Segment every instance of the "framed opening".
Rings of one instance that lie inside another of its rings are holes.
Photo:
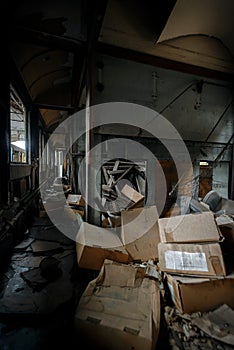
[[[213,174],[213,166],[212,162],[202,161],[200,161],[200,165],[199,172],[200,176],[199,177],[199,196],[200,198],[204,198],[204,197],[208,192],[212,190]]]
[[[10,86],[10,161],[14,163],[27,163],[27,129],[26,107],[13,87],[14,86]]]

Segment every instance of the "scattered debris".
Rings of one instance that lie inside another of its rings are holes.
[[[14,251],[16,252],[19,251],[23,251],[31,245],[34,241],[34,239],[32,238],[29,238],[25,239],[20,243],[14,247]]]
[[[44,258],[40,263],[39,269],[40,267],[40,272],[41,276],[42,276],[49,281],[53,281],[59,277],[60,275],[61,277],[62,271],[60,267],[59,268],[60,262],[60,261],[55,258],[56,257],[51,256]]]
[[[49,252],[55,252],[63,251],[64,248],[58,243],[57,242],[41,241],[37,240],[32,243],[32,247],[33,253],[41,254],[45,253],[45,254]]]
[[[224,304],[215,310],[202,315],[201,317],[197,317],[192,319],[192,323],[203,331],[211,337],[218,340],[228,344],[234,346],[234,311],[228,306]]]
[[[9,267],[4,274],[4,278],[1,282],[0,314],[10,317],[23,314],[25,315],[50,314],[54,312],[65,303],[69,303],[76,294],[75,291],[77,281],[72,274],[76,261],[76,257],[75,242],[67,238],[56,228],[51,223],[47,218],[39,218],[35,220],[35,224],[30,228],[29,237],[25,236],[22,242],[17,246],[13,253]]]
[[[106,218],[108,220],[110,227],[117,227],[115,221],[111,220],[111,216],[120,216],[121,211],[131,208],[144,206],[145,180],[145,163],[135,163],[128,161],[117,160],[115,161],[110,161],[102,166],[102,195],[103,199],[101,204],[105,218],[104,225],[106,225]],[[105,214],[109,212],[109,216]]]
[[[63,245],[74,245],[74,241],[64,235],[58,228],[54,227],[44,228],[34,227],[30,229],[30,231],[29,236],[35,239],[42,241],[50,241],[59,243]]]
[[[200,313],[195,313],[191,315],[184,314],[180,314],[177,309],[170,306],[164,306],[164,319],[169,332],[169,342],[171,349],[184,350],[204,350],[211,349],[230,350],[234,348],[228,345],[223,343],[220,338],[215,340],[215,337],[209,335],[198,327],[194,321],[200,319],[201,315]],[[210,324],[210,332],[214,331],[213,325]]]
[[[27,271],[20,274],[21,276],[28,284],[33,290],[38,291],[42,290],[48,283],[48,280],[41,275],[41,270],[40,268],[36,268]]]

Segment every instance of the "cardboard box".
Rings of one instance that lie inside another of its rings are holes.
[[[97,279],[90,282],[81,298],[75,314],[75,328],[79,340],[84,339],[87,348],[92,349],[127,350],[131,349],[138,350],[154,350],[157,342],[160,324],[160,294],[159,289],[155,280],[144,277],[143,269],[134,266],[115,263],[105,260],[104,264]]]
[[[118,215],[113,216],[115,215],[110,215],[109,218],[111,222],[112,227],[120,227],[121,225],[121,215],[117,216]]]
[[[105,259],[108,259],[124,263],[128,263],[130,261],[129,256],[117,234],[113,231],[105,228],[100,227],[83,222],[80,227],[79,231],[76,238],[76,249],[78,266],[82,268],[92,269],[96,270],[100,270],[102,266]]]
[[[48,217],[47,211],[43,210],[40,210],[39,213],[39,217],[41,218]]]
[[[221,239],[221,235],[212,212],[206,212],[202,213],[196,214],[191,214],[176,216],[168,218],[160,218],[158,221],[160,238],[161,242],[175,242],[179,243],[196,242],[219,242]]]
[[[85,199],[81,196],[83,195],[73,194],[69,194],[67,198],[67,204],[72,205],[74,205],[84,207],[85,205]]]
[[[220,227],[220,226],[232,223],[234,220],[229,216],[225,214],[221,214],[221,215],[216,217],[215,219],[218,226]]]
[[[129,203],[128,208],[133,208],[140,207],[144,206],[144,196],[135,190],[127,184],[125,184],[121,191],[122,194],[126,197],[131,200],[132,203]]]
[[[64,205],[65,200],[64,199],[64,194],[62,199],[58,196],[59,197],[54,197],[54,196],[50,198],[45,202],[43,203],[44,209],[44,210],[49,212],[50,211],[56,210],[58,209],[62,209]]]
[[[82,210],[70,205],[65,205],[64,208],[64,212],[70,219],[74,221],[75,220],[77,219],[77,214],[81,215],[83,218],[84,214],[84,209]]]
[[[167,211],[165,213],[163,216],[166,218],[168,218],[172,216],[176,216],[181,214],[181,209],[176,203],[174,204],[173,204],[171,208]]]
[[[193,244],[160,243],[159,243],[158,247],[159,255],[159,266],[162,271],[174,273],[179,274],[189,275],[206,276],[226,276],[226,271],[221,249],[221,248],[219,243]]]
[[[221,225],[219,227],[224,238],[223,243],[222,241],[221,246],[224,252],[233,254],[234,252],[234,221],[232,222],[227,224]]]
[[[210,279],[206,278],[171,276],[173,275],[166,274],[166,278],[169,289],[171,293],[171,298],[178,310],[182,313],[186,313],[190,314],[194,312],[206,312],[216,308],[222,304],[226,304],[233,308],[234,308],[234,300],[233,296],[234,286],[234,272],[226,277],[220,278]]]
[[[230,215],[234,215],[234,201],[229,199],[223,198],[222,199],[221,206],[221,210],[225,210],[225,214],[232,216]]]
[[[150,259],[157,260],[158,258],[158,244],[160,240],[159,238],[158,223],[158,214],[156,206],[148,206],[150,207],[138,208],[132,209],[121,212],[121,238],[124,246],[133,260],[140,261],[144,262]]]

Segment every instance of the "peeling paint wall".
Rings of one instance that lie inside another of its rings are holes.
[[[233,96],[231,84],[223,81],[216,81],[197,76],[164,69],[99,54],[96,58],[96,69],[94,79],[94,89],[93,104],[121,101],[134,103],[149,107],[160,113],[171,122],[187,145],[194,167],[194,177],[199,171],[199,160],[215,161],[223,149],[233,133],[234,125],[234,110],[232,102]],[[222,155],[218,166],[214,170],[214,184],[221,195],[228,196],[228,171],[230,162],[232,158],[232,145],[230,145]],[[103,135],[103,140],[119,135],[127,137],[136,137],[138,128],[124,128],[116,124],[98,128],[98,132]],[[143,137],[140,142],[145,145],[160,159],[168,159],[168,154],[155,139],[149,138],[149,134],[143,131],[141,135]],[[101,79],[104,88],[100,91],[97,86]],[[99,62],[104,63],[101,72],[98,67]],[[203,85],[199,94],[199,83],[203,79]],[[221,183],[223,188],[217,187]]]
[[[234,109],[232,104],[221,120],[208,140],[206,139],[226,108],[233,98],[232,92],[230,84],[223,82],[204,79],[201,95],[197,91],[196,84],[204,78],[191,75],[124,60],[102,55],[97,58],[97,62],[101,61],[104,65],[102,71],[102,81],[104,88],[101,92],[94,88],[94,95],[93,104],[115,101],[120,101],[131,102],[146,106],[159,112],[163,111],[162,115],[168,119],[178,131],[184,140],[197,141],[204,141],[225,143],[232,134],[234,122],[233,121]],[[95,75],[95,86],[98,81],[98,68]],[[152,74],[156,74],[157,78],[153,78]],[[189,87],[182,95],[181,93],[188,87]]]

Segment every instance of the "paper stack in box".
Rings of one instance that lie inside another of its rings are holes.
[[[160,242],[158,246],[159,256],[159,267],[161,271],[165,272],[172,299],[179,310],[189,313],[199,311],[206,311],[221,304],[223,300],[230,304],[230,292],[234,285],[234,281],[233,277],[226,277],[226,269],[220,244],[223,238],[216,223],[213,212],[202,212],[204,213],[182,215],[169,218],[160,218],[158,222],[159,226]],[[211,296],[212,292],[207,292],[211,289],[215,287],[221,291]],[[196,293],[191,294],[191,290],[196,291]],[[226,294],[226,299],[221,297]]]
[[[133,265],[127,265],[114,262],[106,259],[97,278],[89,283],[86,289],[80,299],[75,315],[75,327],[79,339],[85,340],[86,348],[99,349],[125,350],[129,349],[142,350],[154,350],[158,337],[160,322],[160,292],[156,281],[152,279],[145,277],[144,269]]]

